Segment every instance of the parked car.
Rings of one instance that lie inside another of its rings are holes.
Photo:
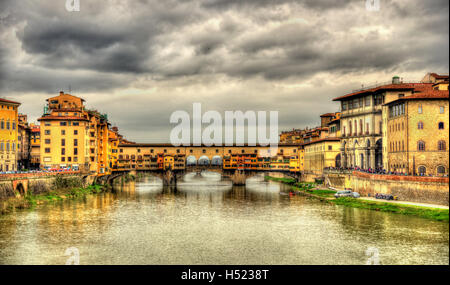
[[[360,198],[360,194],[357,192],[352,192],[352,197],[355,198]]]
[[[378,199],[393,200],[394,200],[394,196],[389,194],[386,194],[376,193],[375,198]]]
[[[350,190],[341,190],[343,191],[338,191],[338,192],[334,194],[335,198],[346,197],[353,197],[352,191]]]

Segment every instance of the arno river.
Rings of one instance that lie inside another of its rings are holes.
[[[248,179],[246,187],[232,187],[230,182],[220,180],[213,172],[200,175],[188,174],[176,189],[164,189],[156,178],[148,177],[117,187],[113,192],[90,196],[79,200],[68,200],[40,206],[0,217],[0,264],[66,264],[65,250],[70,247],[76,247],[80,254],[80,264],[365,264],[368,258],[365,251],[372,246],[378,251],[380,264],[449,264],[449,224],[413,217],[332,205],[300,196],[290,196],[285,194],[283,186],[273,182],[264,182],[262,178]]]

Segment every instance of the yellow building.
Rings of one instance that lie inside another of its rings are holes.
[[[340,138],[326,138],[322,139],[303,144],[304,150],[304,173],[309,174],[313,174],[318,176],[322,176],[324,168],[333,167],[338,167],[341,165],[340,144]]]
[[[384,105],[387,120],[386,129],[387,150],[386,152],[388,163],[386,171],[405,173],[412,175],[438,175],[436,176],[448,175],[449,169],[449,91],[442,88],[427,90],[403,97]]]
[[[304,172],[305,170],[305,151],[303,146],[300,146],[298,150],[298,158],[299,162],[298,163],[300,172]]]
[[[30,123],[31,133],[30,141],[31,149],[31,164],[30,168],[35,169],[39,169],[40,167],[40,126],[32,123],[31,125]]]
[[[87,112],[85,111],[84,100],[78,97],[60,92],[59,96],[54,97],[47,99],[48,104],[45,108],[44,115],[37,120],[40,121],[40,146],[41,168],[48,169],[52,169],[69,168],[74,170],[89,171],[90,164],[88,151],[89,141],[89,121]]]
[[[108,156],[109,168],[111,171],[117,169],[118,159],[118,146],[120,142],[121,136],[119,135],[117,127],[114,127],[108,130]]]
[[[0,172],[13,171],[17,171],[17,161],[18,157],[17,154],[18,132],[18,108],[21,103],[0,98],[0,106],[1,104],[0,113]]]

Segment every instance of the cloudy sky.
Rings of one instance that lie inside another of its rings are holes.
[[[81,12],[67,12],[65,0],[0,0],[0,97],[22,101],[20,112],[28,114],[32,122],[42,114],[45,99],[63,90],[86,99],[88,107],[107,113],[111,122],[116,125],[127,138],[139,142],[167,142],[172,127],[169,123],[170,114],[176,110],[192,111],[192,103],[200,102],[204,111],[216,110],[222,113],[227,110],[279,111],[279,130],[319,125],[319,114],[337,111],[339,106],[330,100],[365,85],[388,81],[395,74],[407,80],[420,80],[426,72],[449,73],[449,0],[380,0],[380,11],[366,10],[366,0],[178,0],[128,0],[80,0]]]

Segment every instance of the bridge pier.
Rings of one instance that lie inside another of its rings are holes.
[[[245,171],[235,170],[235,171],[230,177],[231,180],[234,186],[243,186],[246,184],[246,180],[248,176]]]
[[[167,170],[163,172],[162,177],[163,185],[166,186],[176,186],[177,182],[177,178],[176,173],[175,173],[171,170]]]

